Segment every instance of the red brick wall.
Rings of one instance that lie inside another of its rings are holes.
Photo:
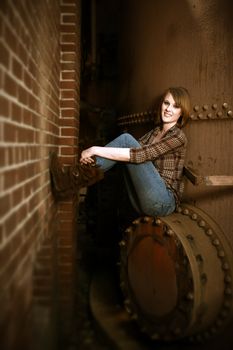
[[[74,274],[75,244],[75,222],[76,204],[74,200],[61,203],[55,203],[50,190],[50,181],[48,165],[49,150],[57,150],[67,164],[72,162],[77,151],[79,112],[79,67],[80,55],[79,18],[80,10],[79,0],[6,1],[0,2],[0,264],[0,319],[1,347],[5,344],[10,348],[20,332],[33,301],[49,306],[56,296],[60,312],[68,315],[64,320],[64,333],[68,329],[72,311],[73,295],[72,283]]]

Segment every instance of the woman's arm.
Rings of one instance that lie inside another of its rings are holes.
[[[120,161],[124,161],[126,162],[130,160],[130,148],[101,147],[99,146],[93,146],[89,148],[83,151],[82,150],[80,161],[83,164],[89,164],[94,162],[93,156],[98,156],[112,160]]]

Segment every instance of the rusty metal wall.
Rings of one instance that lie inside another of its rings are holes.
[[[232,117],[233,99],[232,93],[233,67],[233,28],[230,17],[233,9],[233,3],[228,0],[201,0],[154,1],[140,2],[129,0],[126,7],[125,21],[122,26],[123,30],[120,49],[121,77],[119,83],[119,91],[118,106],[123,114],[146,111],[151,106],[162,91],[169,86],[176,85],[182,85],[188,88],[191,94],[193,108],[193,118],[185,130],[189,140],[187,159],[187,165],[191,166],[203,175],[233,175],[233,162],[231,152],[233,148],[233,121]],[[194,186],[186,181],[184,200],[202,209],[216,221],[228,236],[229,240],[233,241],[232,217],[233,199],[233,187],[216,187]]]

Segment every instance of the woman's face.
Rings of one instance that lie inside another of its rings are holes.
[[[181,115],[181,108],[177,106],[170,92],[165,97],[162,104],[161,109],[161,118],[163,123],[165,124],[169,124],[170,128],[171,127],[176,124]]]

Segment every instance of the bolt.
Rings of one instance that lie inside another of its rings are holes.
[[[198,223],[200,227],[205,227],[206,225],[205,221],[204,220],[200,220]]]
[[[196,221],[198,216],[197,215],[196,213],[193,213],[191,217],[192,219],[192,220]]]
[[[174,231],[172,229],[168,229],[168,231],[167,229],[165,233],[167,234],[165,235],[172,236],[174,235]]]
[[[218,106],[216,105],[218,104],[213,104],[212,107],[215,111],[216,110]]]
[[[206,230],[206,234],[209,236],[211,236],[213,233],[212,228],[211,230],[210,228]]]
[[[229,270],[229,264],[226,262],[225,261],[222,265],[223,270]]]
[[[229,287],[228,286],[225,290],[225,294],[228,295],[232,295],[232,289]]]
[[[186,297],[187,299],[191,301],[194,300],[194,296],[192,292],[189,292]]]
[[[214,239],[212,242],[213,245],[218,246],[220,243],[218,239]]]
[[[230,275],[226,275],[225,278],[225,282],[229,283],[233,280],[232,279]]]
[[[219,250],[218,255],[220,257],[224,257],[225,256],[225,252],[223,250]]]

